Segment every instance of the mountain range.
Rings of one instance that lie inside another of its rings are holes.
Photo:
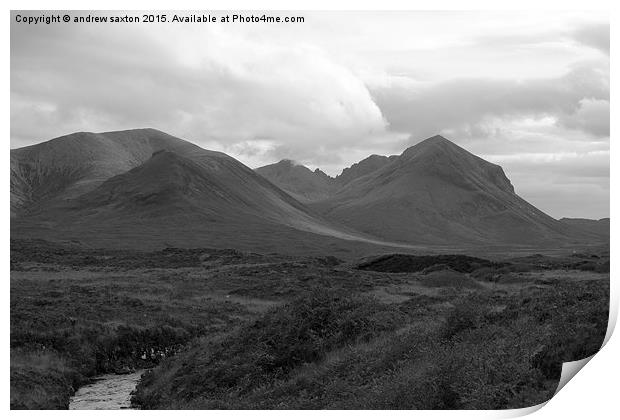
[[[371,156],[348,168],[335,178],[287,160],[253,170],[226,154],[203,149],[196,145],[151,128],[103,133],[76,133],[31,146],[11,150],[11,236],[74,242],[88,246],[146,248],[166,246],[235,248],[262,251],[291,252],[322,252],[328,248],[344,250],[354,247],[366,251],[384,248],[418,249],[431,246],[456,248],[506,246],[547,247],[600,242],[608,239],[608,228],[594,228],[586,223],[555,220],[519,197],[501,168],[470,153],[441,136],[432,137],[407,149],[399,156]]]

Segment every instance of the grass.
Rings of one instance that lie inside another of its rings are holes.
[[[341,262],[333,257],[294,258],[283,256],[245,253],[234,250],[188,249],[170,248],[154,252],[63,247],[45,241],[13,240],[11,244],[11,408],[67,408],[72,392],[95,375],[152,367],[185,348],[196,338],[229,330],[287,300],[317,286],[338,290],[355,288],[368,289],[372,287],[368,277],[336,272],[333,267]]]
[[[243,299],[239,302],[224,298],[198,276],[192,277],[188,271],[176,268],[160,268],[163,263],[160,259],[158,269],[119,269],[114,260],[109,267],[95,267],[87,260],[81,260],[82,266],[77,265],[76,257],[59,250],[55,251],[57,258],[47,249],[40,253],[33,263],[22,260],[15,266],[27,270],[11,272],[11,408],[66,408],[73,391],[97,374],[124,372],[139,368],[151,367],[181,350],[194,338],[224,330],[270,305],[254,299]],[[126,254],[118,258],[127,261],[132,257],[138,261],[142,256]],[[179,258],[174,257],[170,265],[177,268]],[[103,262],[100,254],[92,258]],[[185,258],[190,260],[194,257],[189,253]]]
[[[492,267],[497,268],[506,264],[489,261],[485,259],[467,256],[468,255],[424,255],[420,256],[399,254],[392,254],[375,258],[358,265],[358,269],[363,270],[383,272],[420,272],[424,270],[432,269],[435,266],[441,266],[442,269],[448,269],[463,273],[469,273],[481,267]]]
[[[10,380],[11,384],[11,409],[62,409],[67,407],[67,401],[77,387],[86,382],[86,378],[70,365],[67,360],[54,351],[41,350],[37,351],[12,351],[10,360],[11,368]]]
[[[599,349],[605,334],[608,314],[608,282],[594,280],[579,282],[555,281],[552,286],[523,288],[516,296],[488,289],[477,290],[455,298],[448,297],[449,309],[441,310],[436,303],[446,303],[442,298],[414,298],[401,304],[383,305],[370,301],[363,302],[354,295],[340,297],[353,312],[342,311],[339,305],[326,305],[322,294],[293,303],[301,312],[294,311],[288,306],[276,308],[257,322],[217,341],[203,341],[189,352],[175,357],[156,369],[139,385],[135,400],[147,408],[242,409],[494,409],[526,407],[546,401],[553,395],[559,379],[562,363],[592,355]],[[302,333],[307,322],[313,324],[316,315],[303,312],[308,306],[319,308],[321,324],[326,329],[307,335]],[[303,357],[294,357],[297,344],[305,349],[309,337],[316,337]],[[343,328],[350,323],[357,326],[352,335],[342,335]],[[291,326],[299,326],[300,336],[287,335]],[[253,329],[258,328],[260,340],[251,339]],[[350,316],[362,307],[363,317]],[[269,366],[268,371],[257,372],[260,366]],[[312,299],[319,299],[323,304],[311,304]],[[438,325],[431,321],[439,318],[443,320]]]
[[[174,354],[195,337],[225,329],[239,319],[250,315],[242,305],[224,301],[212,301],[205,297],[190,295],[187,284],[175,287],[173,278],[162,277],[148,280],[137,274],[112,280],[98,277],[80,281],[54,279],[29,281],[25,279],[11,282],[11,351],[13,356],[11,366],[11,399],[13,408],[66,408],[72,391],[91,377],[103,373],[115,373],[153,366],[161,360]],[[29,381],[35,383],[40,396],[37,401],[31,401],[32,387]]]
[[[146,379],[146,387],[153,379],[158,385],[159,391],[136,396],[143,407],[159,406],[163,400],[171,404],[181,400],[208,395],[209,405],[219,409],[226,399],[235,400],[259,387],[266,386],[274,381],[284,378],[298,367],[321,360],[330,351],[365,340],[382,331],[392,331],[403,322],[406,315],[368,297],[351,296],[317,289],[292,302],[269,311],[257,320],[240,328],[232,334],[209,345],[209,350],[200,354],[191,352],[191,361],[178,369],[174,378],[163,383],[153,376]]]
[[[558,382],[562,362],[590,356],[599,349],[606,331],[610,277],[600,269],[606,259],[588,255],[551,258],[536,256],[494,262],[462,256],[416,260],[416,273],[401,272],[403,258],[397,258],[392,269],[383,258],[382,271],[359,270],[334,258],[290,257],[207,249],[168,249],[150,252],[72,249],[35,241],[12,242],[11,269],[11,408],[66,408],[72,392],[94,375],[152,367],[140,384],[133,400],[144,408],[266,408],[422,409],[517,408],[549,400]],[[576,264],[587,259],[595,265]]]
[[[477,282],[464,274],[453,270],[439,270],[437,271],[433,271],[424,275],[419,278],[419,282],[426,287],[450,287],[472,289],[482,288]]]

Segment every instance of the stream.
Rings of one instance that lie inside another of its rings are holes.
[[[74,396],[70,398],[69,410],[124,409],[132,409],[130,401],[131,394],[135,389],[141,377],[143,371],[137,371],[133,373],[117,375],[113,374],[103,375],[95,378],[93,382],[78,389]]]

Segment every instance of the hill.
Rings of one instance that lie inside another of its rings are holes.
[[[356,163],[349,167],[344,169],[340,175],[335,178],[336,182],[341,185],[345,185],[356,179],[371,173],[394,161],[398,156],[383,156],[374,154]]]
[[[560,221],[585,231],[597,234],[598,235],[609,238],[610,234],[610,218],[603,218],[598,220],[581,218],[561,218]]]
[[[553,219],[519,197],[501,168],[475,156],[444,138],[436,136],[407,149],[399,156],[386,157],[374,155],[347,169],[336,179],[288,161],[252,170],[226,154],[207,150],[152,128],[104,133],[77,133],[32,146],[11,151],[11,237],[16,238],[38,238],[53,241],[72,241],[79,245],[116,248],[217,247],[266,252],[354,255],[382,252],[413,251],[431,248],[441,252],[478,249],[550,248],[598,243],[605,239],[592,230]]]
[[[78,133],[26,148],[12,151],[12,207],[15,211],[11,223],[12,238],[39,238],[54,241],[72,241],[82,245],[124,248],[154,248],[166,246],[181,246],[233,248],[268,252],[315,253],[327,245],[346,249],[348,241],[371,242],[375,249],[378,241],[326,220],[244,165],[223,153],[213,152],[155,130],[148,129],[98,134]]]
[[[352,181],[334,196],[313,205],[327,217],[338,221],[357,230],[382,237],[386,240],[413,244],[524,245],[535,246],[570,243],[578,233],[571,227],[552,218],[519,197],[500,166],[488,162],[472,154],[441,136],[435,136],[410,147],[399,156],[375,171]]]
[[[191,143],[174,137],[154,129],[137,129],[132,130],[102,133],[79,132],[27,147],[11,150],[11,179],[10,184],[12,217],[39,210],[44,210],[55,202],[71,199],[92,190],[109,178],[127,171],[145,162],[155,151],[164,149],[188,156],[194,156],[206,154],[216,155],[216,152],[208,152]]]
[[[303,203],[312,203],[330,198],[350,182],[356,179],[369,174],[395,160],[398,156],[389,156],[372,155],[359,162],[355,163],[350,167],[344,169],[341,174],[333,178],[318,169],[312,171],[308,168],[289,159],[285,159],[276,163],[257,168],[255,171]]]
[[[333,179],[318,169],[311,171],[310,169],[291,160],[285,159],[277,163],[265,166],[255,169],[256,172],[270,181],[282,189],[301,202],[311,202],[320,200],[330,197],[336,188]]]

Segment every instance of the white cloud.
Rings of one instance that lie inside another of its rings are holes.
[[[595,48],[608,55],[610,52],[610,25],[603,23],[592,23],[590,24],[584,25],[575,30],[573,34],[575,40],[585,45]]]
[[[518,80],[504,79],[455,79],[443,82],[421,85],[401,84],[395,81],[387,88],[378,88],[373,90],[373,95],[393,129],[410,132],[419,137],[429,136],[444,130],[466,125],[473,126],[490,117],[512,117],[516,118],[531,117],[554,117],[566,122],[584,107],[583,99],[609,101],[609,75],[604,68],[592,66],[578,66],[559,78]],[[605,109],[598,106],[589,108],[587,117],[593,118],[595,113],[597,120],[605,120]],[[599,135],[600,127],[584,123],[577,127],[583,129],[595,128]]]
[[[610,102],[607,100],[584,98],[579,101],[579,107],[573,114],[562,116],[561,124],[567,127],[577,129],[600,136],[610,136]]]
[[[599,215],[609,198],[600,197],[599,204],[581,204],[566,197],[578,188],[608,192],[608,159],[594,159],[590,153],[609,151],[609,92],[608,19],[604,14],[576,12],[543,13],[491,12],[329,12],[303,12],[307,23],[294,25],[79,25],[11,26],[11,146],[18,147],[77,131],[106,131],[150,126],[230,154],[253,167],[288,157],[333,174],[371,154],[396,154],[415,142],[440,132],[473,152],[492,159],[507,155],[519,158],[504,160],[514,185],[536,204],[558,216],[567,214],[552,202],[575,205],[574,213]],[[561,163],[540,162],[540,155],[557,153]],[[598,166],[601,177],[589,176]],[[570,191],[560,180],[572,183]],[[568,159],[572,152],[583,158]]]
[[[12,137],[20,142],[41,140],[72,131],[113,129],[131,127],[153,126],[186,136],[198,142],[214,141],[227,145],[261,139],[271,139],[309,154],[315,147],[314,143],[318,139],[324,147],[353,145],[358,139],[385,132],[385,121],[363,82],[348,69],[332,60],[319,48],[309,45],[285,46],[250,38],[232,28],[202,31],[188,39],[186,31],[175,31],[163,34],[137,33],[134,28],[123,29],[109,37],[96,35],[80,27],[74,27],[53,42],[40,44],[34,42],[14,48],[12,88]],[[124,42],[127,37],[139,38],[141,61],[131,56],[137,44]],[[94,37],[87,50],[72,41],[77,37]],[[28,65],[35,56],[43,65],[34,67]],[[45,124],[25,124],[32,118]],[[32,107],[33,102],[48,105]]]

